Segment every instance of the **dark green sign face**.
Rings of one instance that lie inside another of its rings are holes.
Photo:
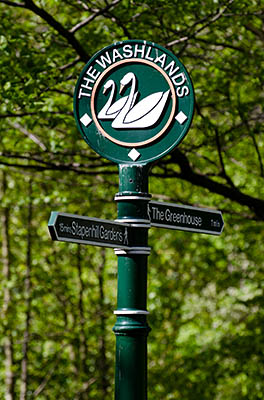
[[[194,105],[194,98],[193,87],[189,75],[178,59],[169,51],[153,43],[139,40],[133,40],[116,43],[103,49],[93,56],[83,70],[76,86],[74,98],[74,112],[78,127],[86,142],[98,153],[109,160],[119,163],[136,163],[143,164],[151,162],[164,156],[180,143],[188,131],[192,120]]]

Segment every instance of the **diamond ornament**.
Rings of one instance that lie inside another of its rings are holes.
[[[134,161],[135,161],[139,158],[141,154],[134,148],[128,153],[128,156]]]
[[[175,119],[182,125],[187,119],[187,117],[181,110],[176,116]]]
[[[86,128],[92,121],[92,120],[86,112],[80,119],[80,121]]]

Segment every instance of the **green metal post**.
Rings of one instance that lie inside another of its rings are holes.
[[[148,191],[148,172],[149,167],[146,165],[119,165],[119,192],[115,198],[118,204],[118,221],[129,223],[134,227],[138,245],[137,247],[132,247],[128,250],[114,250],[118,256],[118,280],[117,309],[115,313],[117,316],[117,321],[113,329],[116,336],[116,364],[115,387],[115,400],[147,400],[147,336],[150,330],[146,320],[148,312],[146,308],[147,280],[147,259],[150,252],[148,245],[148,229],[150,226],[147,210],[147,206],[150,198]]]

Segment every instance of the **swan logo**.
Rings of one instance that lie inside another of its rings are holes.
[[[126,41],[109,46],[98,53],[91,59],[82,72],[76,87],[74,99],[74,110],[77,124],[84,138],[95,151],[107,158],[118,163],[125,162],[148,162],[159,158],[167,153],[181,141],[187,132],[191,122],[193,113],[194,96],[192,84],[187,72],[178,59],[170,52],[155,44],[144,41]]]
[[[119,145],[129,147],[140,147],[151,143],[159,138],[166,130],[172,121],[175,113],[176,105],[176,92],[172,83],[161,68],[147,60],[134,58],[132,59],[120,61],[106,69],[97,82],[91,96],[91,111],[94,122],[100,132],[110,140]],[[154,77],[158,82],[158,87],[163,90],[155,91]],[[150,86],[146,77],[151,73],[153,77]]]

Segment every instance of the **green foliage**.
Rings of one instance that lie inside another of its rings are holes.
[[[48,0],[19,2],[0,0],[0,82],[1,90],[0,113],[1,138],[0,151],[1,242],[0,295],[0,398],[18,399],[113,399],[115,337],[111,331],[116,319],[112,313],[116,306],[116,256],[109,250],[52,242],[48,234],[47,223],[52,210],[109,219],[116,219],[116,206],[113,199],[118,189],[117,167],[102,159],[89,149],[77,131],[72,110],[74,86],[85,62],[99,49],[116,41],[135,38],[153,41],[167,47],[179,57],[191,74],[196,94],[196,112],[190,132],[176,151],[153,166],[150,179],[150,191],[155,199],[219,209],[223,211],[225,223],[224,233],[218,237],[152,228],[148,234],[152,251],[149,261],[148,296],[149,322],[152,330],[149,336],[149,399],[254,400],[263,398],[264,343],[263,336],[263,256],[261,251],[264,229],[263,168],[263,0],[219,1],[156,0],[106,1]],[[23,382],[27,389],[23,395]]]

